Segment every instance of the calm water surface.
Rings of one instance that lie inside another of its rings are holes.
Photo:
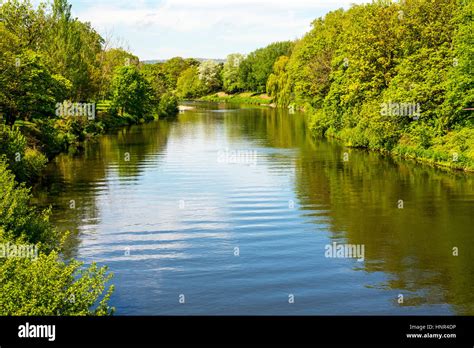
[[[87,145],[83,155],[60,155],[50,166],[41,186],[34,191],[39,204],[53,206],[53,222],[59,229],[74,231],[66,253],[88,263],[95,261],[113,271],[116,290],[111,301],[120,315],[229,314],[314,314],[474,314],[474,175],[452,173],[363,151],[347,149],[336,142],[311,139],[304,116],[265,108],[200,103],[177,118],[119,130]],[[325,257],[326,245],[334,243],[364,245],[364,260]],[[184,295],[185,304],[179,303],[180,295]],[[453,256],[454,247],[459,249],[458,256]],[[73,199],[76,209],[69,208]]]

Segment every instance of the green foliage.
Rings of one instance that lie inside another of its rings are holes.
[[[6,117],[7,124],[13,125],[17,119],[28,120],[46,115],[54,115],[55,109],[55,105],[67,92],[70,87],[69,81],[59,76],[51,74],[44,64],[41,56],[31,51],[25,51],[15,57],[11,54],[5,53],[0,65],[3,72],[0,76],[0,105]]]
[[[289,75],[287,69],[289,58],[286,56],[281,56],[275,63],[273,69],[273,73],[269,76],[266,89],[268,94],[275,99],[277,105],[285,106],[289,105],[291,98],[291,94],[290,90],[291,86],[289,79]]]
[[[183,71],[178,80],[177,85],[176,94],[181,98],[194,98],[202,96],[206,93],[206,87],[203,83],[199,77],[199,73],[198,68],[193,66]]]
[[[2,199],[0,202],[0,221],[1,239],[9,241],[21,241],[34,244],[41,242],[46,250],[54,249],[57,245],[56,235],[48,222],[48,211],[38,212],[30,206],[29,202],[31,197],[28,189],[23,184],[19,185],[15,182],[13,174],[7,168],[6,162],[0,158],[0,190]]]
[[[105,99],[110,97],[110,87],[116,68],[131,65],[138,66],[139,58],[121,48],[112,48],[101,51],[98,58],[99,62],[99,70],[94,71],[96,75],[93,80],[97,81],[98,89],[98,95],[99,99]]]
[[[18,128],[1,125],[0,128],[0,156],[4,156],[8,162],[9,167],[20,181],[27,182],[31,182],[40,175],[46,164],[47,160],[43,154],[35,149],[29,148],[27,146],[27,141],[25,137]]]
[[[261,94],[249,92],[245,92],[233,94],[229,95],[221,92],[222,93],[211,94],[199,99],[206,101],[217,102],[222,102],[240,104],[268,105],[270,105],[273,101],[273,99],[264,94]]]
[[[158,116],[163,117],[175,116],[178,112],[178,102],[176,97],[170,93],[166,93],[164,94],[163,94],[160,100],[158,107]]]
[[[152,90],[150,85],[140,72],[137,67],[131,66],[118,67],[112,82],[111,89],[112,100],[111,98],[112,109],[119,111],[121,116],[125,112],[133,116],[138,119],[143,118],[148,118],[152,117]]]
[[[65,237],[54,229],[49,222],[49,210],[39,212],[30,205],[31,196],[29,190],[23,184],[19,185],[14,181],[14,176],[8,169],[5,161],[0,159],[0,220],[0,243],[36,245],[38,258],[23,258],[10,256],[0,259],[0,315],[104,315],[109,314],[113,311],[107,304],[113,290],[112,286],[105,292],[105,285],[111,276],[107,274],[107,268],[99,268],[94,264],[87,269],[81,269],[82,265],[75,260],[66,265],[57,254]]]
[[[474,72],[474,54],[473,33],[474,11],[474,2],[470,1],[459,1],[459,9],[453,21],[457,26],[453,39],[454,47],[452,54],[452,67],[448,69],[447,87],[447,94],[442,108],[443,122],[449,129],[457,124],[464,124],[472,126],[473,122],[472,112],[465,109],[474,107],[474,80],[473,76]]]
[[[210,60],[206,60],[201,63],[198,68],[199,74],[199,79],[203,85],[206,93],[208,93],[220,90],[222,86],[221,72],[222,70],[222,64],[219,64],[214,61]]]
[[[36,11],[34,8],[30,0],[11,0],[4,2],[0,9],[0,15],[5,26],[9,33],[13,34],[18,38],[21,48],[35,50],[41,45],[41,41],[44,37],[44,31],[48,28],[49,22],[47,18],[45,9],[46,5],[44,3],[40,3]]]
[[[0,315],[17,316],[33,315],[44,316],[61,316],[108,315],[114,312],[107,304],[113,291],[113,287],[109,288],[103,296],[105,285],[111,278],[106,268],[100,268],[94,263],[87,269],[81,269],[82,264],[76,261],[72,261],[68,264],[63,263],[55,251],[47,255],[41,253],[37,259],[9,257],[5,262],[0,263]]]
[[[175,57],[168,60],[160,65],[161,74],[163,75],[163,79],[165,86],[166,90],[171,91],[175,90],[177,86],[177,82],[179,78],[183,71],[184,71],[190,67],[195,66],[195,67],[199,65],[198,61],[194,59],[184,59],[180,57]]]
[[[53,119],[46,119],[44,120],[37,120],[35,123],[35,127],[29,130],[27,134],[37,142],[36,146],[40,148],[43,153],[49,158],[51,158],[60,153],[66,150],[68,146],[72,144],[71,137],[68,138],[67,132],[61,132],[58,126],[59,122]]]
[[[227,56],[226,61],[223,66],[222,75],[223,87],[226,92],[231,93],[235,93],[242,90],[242,86],[240,86],[239,81],[239,67],[244,58],[243,54],[235,53]]]
[[[273,66],[276,60],[283,55],[288,55],[291,53],[292,43],[288,41],[286,42],[279,42],[273,43],[264,48],[258,49],[247,56],[239,65],[239,80],[238,84],[244,89],[261,93],[265,92],[268,77],[269,77],[272,72]]]
[[[101,51],[103,40],[97,32],[87,23],[80,22],[78,19],[72,17],[71,6],[66,0],[53,0],[50,12],[48,30],[45,31],[41,49],[46,53],[45,57],[47,57],[49,66],[58,74],[63,76],[72,82],[72,89],[70,95],[71,99],[84,100],[88,99],[96,92],[98,87],[91,77],[98,75],[93,73],[99,69],[99,62],[97,58]]]
[[[308,103],[315,107],[322,107],[322,103],[328,92],[331,84],[329,77],[333,69],[332,62],[337,48],[339,47],[342,34],[348,30],[349,21],[346,19],[347,15],[342,9],[334,12],[330,12],[324,19],[317,19],[312,23],[313,29],[300,40],[296,42],[288,64],[289,80],[290,87],[281,87],[291,93],[293,101],[301,105]]]
[[[455,134],[472,130],[472,112],[465,109],[472,107],[474,99],[472,71],[473,50],[472,45],[472,2],[445,0],[434,2],[426,0],[408,0],[403,2],[377,1],[369,4],[354,6],[347,11],[339,10],[313,22],[313,29],[297,42],[288,61],[281,59],[275,64],[267,84],[267,90],[279,105],[295,104],[304,107],[312,113],[312,127],[315,133],[340,138],[347,146],[364,147],[381,151],[391,151],[397,154],[424,158],[445,165],[451,156],[452,149],[448,140]],[[472,159],[472,151],[458,149],[459,161],[448,164],[454,167],[469,168]],[[383,113],[388,106],[405,112]],[[406,112],[405,105],[412,105],[418,112]]]
[[[163,72],[161,64],[143,64],[138,67],[140,67],[140,71],[144,77],[150,85],[152,89],[152,102],[156,105],[159,101],[162,95],[168,92],[166,85],[166,77]]]

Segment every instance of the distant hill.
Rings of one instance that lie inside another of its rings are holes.
[[[150,64],[163,63],[167,61],[169,59],[158,59],[154,60],[143,60],[142,63],[146,64]],[[212,60],[217,62],[218,63],[225,63],[226,60],[224,59],[205,58],[204,58],[193,58],[201,62],[203,61]]]

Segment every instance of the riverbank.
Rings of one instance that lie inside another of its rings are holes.
[[[292,108],[308,114],[310,119],[309,127],[315,137],[322,136],[326,138],[332,138],[337,140],[349,148],[362,148],[381,153],[388,154],[394,157],[410,160],[446,169],[455,170],[459,170],[467,172],[474,172],[474,130],[469,128],[463,128],[458,130],[454,130],[442,137],[438,137],[433,140],[431,145],[424,148],[421,141],[417,139],[410,138],[408,134],[402,134],[396,145],[389,149],[381,147],[375,147],[362,144],[354,140],[354,134],[352,129],[345,128],[338,132],[331,129],[321,134],[317,126],[318,120],[316,119],[319,112],[311,109],[305,111],[304,107],[295,106],[293,103]],[[261,94],[253,92],[245,92],[233,94],[229,94],[222,92],[213,94],[197,99],[199,100],[215,102],[225,102],[239,104],[263,105],[273,107],[277,107],[273,102],[274,99],[265,94]]]
[[[264,93],[246,92],[237,93],[233,94],[229,94],[224,92],[218,92],[200,98],[198,99],[203,101],[220,102],[226,102],[230,103],[243,104],[262,105],[274,107],[276,106],[273,102],[273,98]]]
[[[461,128],[452,131],[443,136],[435,138],[429,146],[423,147],[422,143],[415,141],[407,134],[402,134],[395,144],[395,145],[389,148],[380,147],[362,146],[353,140],[351,132],[353,130],[345,128],[338,132],[331,130],[322,134],[318,132],[318,130],[312,121],[309,126],[314,136],[322,136],[335,139],[348,148],[363,148],[371,151],[380,152],[391,156],[408,160],[413,160],[420,163],[428,164],[432,166],[452,170],[457,170],[474,173],[474,129],[470,128]],[[314,114],[308,117],[313,118]]]

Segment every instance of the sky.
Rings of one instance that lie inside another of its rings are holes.
[[[175,56],[205,58],[224,58],[231,53],[248,53],[275,41],[293,40],[302,36],[309,30],[312,21],[328,12],[342,7],[349,8],[352,3],[362,3],[368,0],[215,0],[71,0],[73,15],[83,21],[88,21],[104,37],[111,37],[114,46],[122,46],[130,50],[142,60],[167,59]]]

